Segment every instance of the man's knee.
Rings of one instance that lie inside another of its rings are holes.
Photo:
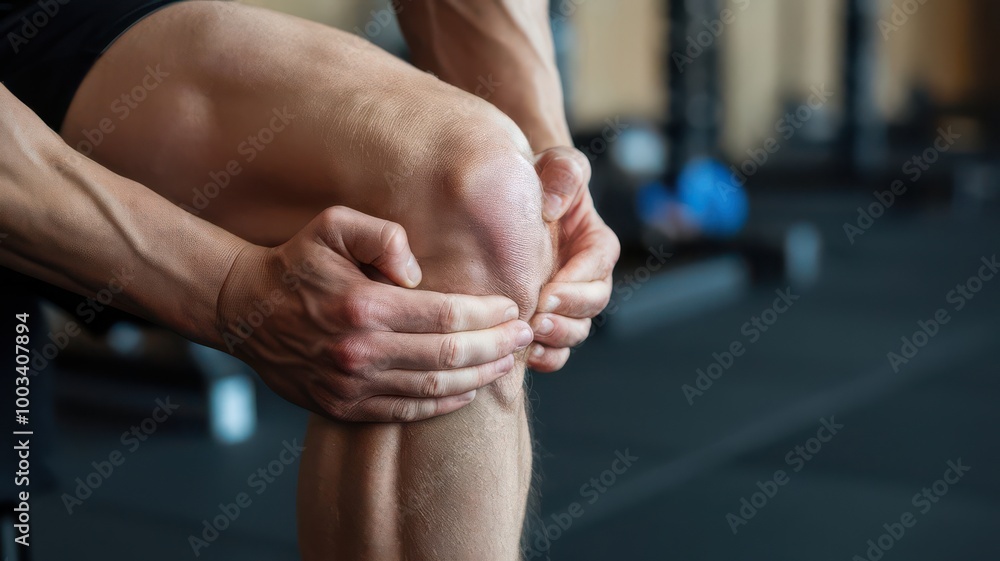
[[[456,218],[465,222],[461,227],[469,236],[481,264],[470,282],[477,288],[510,297],[520,305],[522,318],[528,318],[534,313],[540,289],[553,272],[553,239],[541,216],[541,186],[532,163],[519,152],[487,149],[488,153],[466,161],[444,183],[447,197],[453,201]]]
[[[533,164],[516,143],[472,133],[463,148],[451,152],[458,156],[445,165],[439,179],[438,210],[431,213],[432,227],[437,230],[435,248],[424,251],[432,259],[443,258],[434,265],[438,275],[430,288],[484,294],[501,294],[518,302],[522,319],[528,319],[535,311],[541,287],[553,274],[555,267],[555,236],[541,217],[541,186]],[[524,360],[519,360],[514,373],[501,379],[491,387],[499,402],[510,405],[521,402]]]

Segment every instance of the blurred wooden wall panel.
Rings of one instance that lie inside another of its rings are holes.
[[[286,13],[346,30],[350,30],[357,26],[363,26],[365,22],[365,16],[373,9],[377,9],[382,2],[367,0],[239,0],[239,3],[267,8],[276,11]]]
[[[781,69],[782,29],[782,12],[785,0],[750,0],[745,10],[739,12],[722,37],[721,64],[721,85],[724,102],[724,122],[720,142],[724,153],[736,162],[745,158],[744,151],[774,134],[774,125],[779,116],[783,77],[787,75]],[[727,7],[739,7],[735,1],[726,0]]]
[[[663,11],[665,3],[661,0],[565,0],[564,4],[573,6],[573,12],[569,14],[575,33],[575,49],[571,56],[568,80],[570,85],[569,110],[574,128],[579,130],[599,128],[605,119],[619,116],[624,119],[661,120],[665,113],[666,103],[664,65],[668,63],[666,49],[667,30]]]

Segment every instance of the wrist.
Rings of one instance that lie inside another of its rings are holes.
[[[275,257],[273,250],[249,243],[244,241],[240,246],[236,247],[216,292],[214,311],[214,317],[203,323],[212,326],[210,345],[233,354],[237,345],[232,338],[236,337],[241,343],[239,323],[253,307],[253,303],[260,301],[266,290],[264,286],[272,276],[271,272],[277,268],[273,264]]]

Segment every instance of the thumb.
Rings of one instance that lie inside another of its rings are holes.
[[[337,206],[328,209],[319,216],[318,232],[320,239],[330,248],[344,257],[358,264],[367,264],[372,266],[392,282],[403,287],[414,288],[420,283],[422,276],[420,268],[410,248],[404,228],[399,224],[374,217],[346,207]]]
[[[542,184],[543,194],[543,218],[547,221],[556,221],[562,217],[576,198],[587,188],[591,174],[590,162],[581,152],[571,147],[560,146],[548,149],[537,155],[535,166]]]

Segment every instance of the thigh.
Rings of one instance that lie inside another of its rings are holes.
[[[110,169],[146,185],[174,203],[249,240],[270,246],[285,240],[322,209],[337,203],[386,216],[406,216],[418,206],[429,211],[439,204],[434,195],[449,186],[441,165],[468,161],[480,147],[496,144],[496,134],[472,123],[489,114],[494,128],[514,132],[516,126],[486,103],[400,61],[356,36],[286,15],[228,2],[185,2],[165,8],[135,25],[112,45],[87,75],[73,100],[60,133],[68,143]],[[527,142],[520,138],[512,149],[530,158]]]

